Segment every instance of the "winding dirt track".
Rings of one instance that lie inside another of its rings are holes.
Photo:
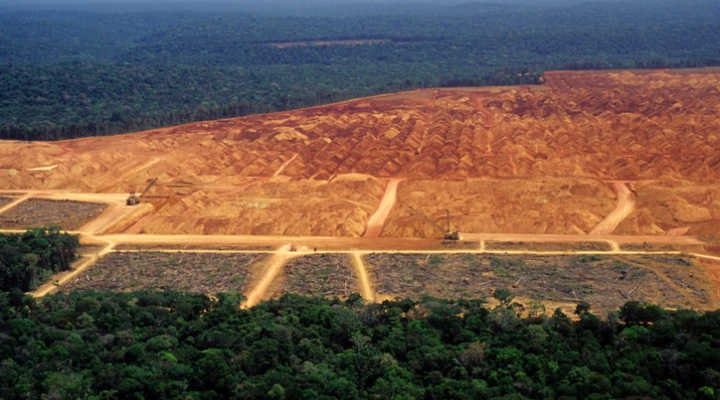
[[[373,215],[368,220],[366,229],[363,236],[372,238],[380,236],[386,221],[397,200],[397,190],[401,179],[391,179],[387,184],[386,189],[377,209]]]
[[[635,210],[636,203],[634,194],[627,186],[625,182],[614,182],[613,187],[617,195],[617,203],[616,208],[599,223],[590,233],[590,235],[605,235],[612,234],[622,222],[626,218]]]

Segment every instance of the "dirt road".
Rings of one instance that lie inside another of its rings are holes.
[[[110,204],[106,210],[97,218],[80,228],[79,231],[97,235],[108,232],[113,227],[123,223],[128,223],[136,220],[153,210],[153,206],[145,202],[135,206],[128,206],[124,204]]]
[[[53,170],[57,168],[58,166],[57,164],[53,164],[55,165],[44,166],[32,168],[28,168],[27,171],[34,172],[48,172]]]
[[[353,252],[351,255],[351,259],[353,267],[358,278],[360,286],[361,294],[364,299],[369,302],[374,302],[375,298],[375,294],[368,274],[364,263],[362,259],[362,255],[358,252]]]
[[[463,240],[472,241],[486,240],[493,241],[545,242],[564,243],[595,241],[602,242],[614,241],[620,244],[635,243],[662,244],[691,245],[701,245],[705,243],[693,237],[685,236],[635,235],[622,235],[600,234],[589,237],[587,235],[573,234],[531,234],[509,233],[466,233],[462,232],[461,236]]]
[[[391,179],[388,183],[384,194],[376,211],[368,220],[366,229],[363,236],[372,238],[375,237],[379,237],[385,224],[385,222],[396,202],[397,198],[397,190],[401,179]]]
[[[75,192],[60,190],[1,190],[0,194],[22,195],[22,198],[35,198],[51,200],[66,200],[82,202],[90,202],[112,204],[124,204],[129,194],[123,193],[97,193]],[[2,208],[0,212],[4,211]]]
[[[705,254],[676,251],[621,251],[621,244],[636,243],[675,245],[702,245],[703,241],[687,236],[622,236],[605,233],[612,230],[634,207],[633,195],[623,183],[617,186],[619,200],[617,209],[606,218],[608,222],[590,238],[586,235],[555,235],[484,233],[462,233],[463,242],[457,247],[447,247],[438,239],[398,238],[379,238],[383,226],[395,203],[400,178],[389,181],[384,195],[377,210],[370,219],[365,237],[273,236],[239,235],[156,235],[134,234],[101,234],[107,229],[134,216],[136,212],[142,212],[142,207],[125,207],[126,193],[77,193],[47,190],[39,191],[4,191],[20,196],[0,210],[4,211],[32,197],[49,199],[83,201],[105,203],[110,205],[108,210],[79,230],[71,233],[80,235],[82,243],[99,244],[103,246],[97,253],[83,260],[71,271],[58,274],[51,281],[32,292],[32,296],[41,297],[55,291],[61,285],[92,267],[98,259],[122,246],[138,246],[140,250],[121,250],[132,251],[219,253],[264,253],[270,255],[261,277],[248,293],[244,307],[250,307],[265,299],[272,283],[282,273],[284,265],[293,258],[310,254],[349,254],[356,272],[363,297],[370,302],[376,299],[372,283],[361,256],[369,252],[409,254],[486,254],[509,255],[677,255],[684,254],[719,263],[720,257]],[[585,242],[590,241],[611,243],[611,251],[594,250],[588,251],[567,250],[555,251],[517,250],[487,250],[483,244],[487,241],[566,243]],[[196,249],[181,249],[191,244]],[[0,230],[4,232],[20,232],[16,230]],[[232,246],[241,246],[235,251]]]
[[[299,256],[302,253],[296,252],[291,252],[291,245],[286,245],[276,250],[268,262],[265,272],[260,280],[246,296],[246,301],[240,306],[243,308],[247,308],[252,307],[266,298],[268,289],[272,283],[282,271],[287,262],[294,258]]]
[[[94,265],[99,259],[113,251],[114,245],[112,244],[108,244],[96,253],[82,261],[76,266],[74,266],[72,270],[63,272],[54,276],[51,281],[39,287],[34,291],[29,293],[32,296],[37,298],[45,296],[56,291],[59,287],[83,273]]]
[[[0,207],[0,214],[11,209],[30,198],[31,196],[30,194],[26,194],[24,195],[19,197],[15,199],[9,203],[4,206]]]
[[[613,187],[617,195],[617,204],[615,209],[609,214],[596,226],[591,230],[590,235],[607,235],[613,233],[622,221],[626,218],[635,210],[636,203],[634,194],[627,186],[625,182],[614,182]]]

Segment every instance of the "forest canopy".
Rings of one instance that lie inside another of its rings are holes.
[[[40,301],[0,292],[0,397],[7,400],[33,398],[69,399],[563,399],[718,399],[720,387],[720,312],[667,311],[651,305],[630,303],[604,321],[595,317],[585,305],[578,308],[574,321],[560,311],[548,318],[538,314],[522,317],[510,298],[492,310],[479,301],[405,300],[366,305],[356,295],[345,301],[288,296],[245,310],[238,309],[239,295],[224,294],[212,299],[206,296],[167,292],[110,293],[77,292],[54,295]]]
[[[569,3],[544,5],[520,2],[505,6],[479,3],[409,7],[404,9],[338,10],[299,16],[208,11],[71,11],[11,10],[0,12],[0,138],[31,139],[54,139],[131,131],[193,121],[288,109],[379,93],[426,87],[537,83],[542,72],[551,69],[694,67],[720,64],[720,6],[715,0],[644,1],[630,2]],[[286,45],[307,41],[325,43],[320,45]]]
[[[77,257],[76,252],[80,242],[77,237],[61,232],[57,227],[31,229],[22,234],[0,234],[0,291],[19,291],[26,292],[35,288],[55,273],[70,269],[71,264]]]

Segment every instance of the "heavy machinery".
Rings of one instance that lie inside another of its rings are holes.
[[[158,178],[153,178],[148,184],[145,188],[140,194],[136,194],[135,192],[131,192],[128,197],[126,201],[126,206],[134,206],[140,204],[142,198],[157,182]]]
[[[460,235],[458,231],[452,229],[450,219],[450,214],[449,210],[446,209],[446,230],[445,228],[443,239],[446,241],[459,241],[460,239]]]
[[[450,214],[449,210],[445,209],[446,219],[446,225],[443,229],[437,222],[430,218],[428,216],[412,207],[408,206],[409,209],[415,214],[421,217],[430,223],[440,231],[443,232],[443,242],[455,242],[460,240],[460,235],[458,231],[452,229],[450,221]]]

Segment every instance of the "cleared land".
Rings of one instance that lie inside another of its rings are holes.
[[[612,189],[602,182],[584,179],[507,179],[469,178],[464,180],[422,180],[403,182],[399,189],[397,204],[383,231],[383,236],[396,237],[437,237],[446,229],[448,212],[451,228],[464,232],[567,233],[586,234],[614,209],[615,201]]]
[[[317,296],[346,298],[353,293],[360,293],[360,289],[354,272],[347,255],[339,254],[317,254],[292,259],[284,266],[284,274],[278,277],[272,286],[271,292],[276,296],[287,293]]]
[[[671,244],[635,243],[628,243],[621,246],[621,250],[630,251],[645,251],[658,252],[656,251],[666,252],[677,251],[689,253],[696,252],[703,253],[707,253],[706,247],[702,245],[693,245]]]
[[[597,227],[615,234],[690,235],[720,235],[720,118],[720,72],[716,69],[680,71],[570,71],[545,73],[543,85],[487,88],[428,89],[387,95],[286,112],[188,124],[132,134],[45,143],[0,142],[0,189],[57,189],[70,191],[123,193],[142,188],[153,177],[160,178],[147,199],[154,209],[134,223],[117,228],[117,233],[160,233],[361,236],[380,202],[388,179],[404,179],[380,236],[389,237],[438,237],[448,209],[452,226],[462,232],[587,234]],[[634,192],[635,208],[618,207],[618,196],[613,187],[621,182]]]
[[[74,230],[81,227],[101,214],[108,206],[104,204],[72,201],[36,199],[30,199],[23,202],[0,215],[0,227],[7,229],[23,229],[42,226],[55,225],[67,230]]]
[[[665,179],[652,182],[639,182],[634,185],[637,198],[637,210],[621,223],[615,233],[624,234],[632,233],[649,234],[686,235],[702,236],[707,235],[720,237],[720,184],[714,183],[699,183],[673,179]],[[720,141],[714,157],[720,156]],[[720,162],[715,166],[720,169]]]
[[[485,248],[488,250],[523,250],[546,251],[608,251],[612,250],[610,243],[600,242],[515,242],[491,241],[485,241]]]
[[[689,307],[703,309],[713,308],[715,300],[704,269],[696,265],[693,259],[679,256],[622,256],[612,257],[590,256],[521,256],[451,255],[405,255],[371,254],[366,257],[366,264],[374,279],[378,297],[405,297],[418,298],[426,295],[444,298],[490,298],[497,288],[506,288],[519,297],[551,303],[576,303],[583,301],[590,303],[595,310],[603,312],[615,309],[630,300],[648,301],[668,307]]]
[[[244,179],[235,186],[195,191],[183,197],[182,201],[163,200],[156,204],[155,211],[143,217],[124,231],[130,233],[169,233],[236,234],[267,235],[321,235],[360,236],[365,229],[367,222],[383,195],[384,185],[382,181],[366,176],[346,178],[341,177],[332,181],[308,180],[297,182],[276,181],[271,183],[256,179]]]
[[[6,205],[11,203],[14,199],[9,197],[0,197],[0,208]]]
[[[720,69],[688,71],[547,72],[544,85],[507,87],[432,89],[384,95],[287,112],[189,124],[132,134],[45,143],[0,141],[0,191],[26,201],[0,214],[0,229],[49,224],[82,230],[83,241],[104,246],[59,282],[74,281],[66,290],[83,285],[126,290],[155,287],[206,292],[243,291],[250,305],[285,292],[345,297],[354,291],[376,301],[388,296],[488,297],[498,287],[508,287],[520,297],[558,303],[586,301],[606,311],[634,298],[667,306],[704,308],[717,302],[707,285],[718,280],[684,256],[621,256],[621,250],[645,252],[716,251],[720,229]],[[125,206],[126,193],[143,189],[155,177],[158,182],[135,208]],[[448,245],[440,239],[447,229],[459,231],[463,241]],[[144,253],[113,253],[113,249],[141,249]],[[97,217],[106,205],[74,202],[78,200],[107,203],[111,207]],[[599,251],[613,252],[602,256],[587,255]]]
[[[212,254],[133,252],[113,252],[102,257],[95,266],[75,279],[62,286],[61,290],[66,291],[90,289],[97,289],[121,291],[129,291],[149,289],[173,290],[213,294],[223,292],[242,292],[246,289],[247,279],[250,273],[250,265],[263,256],[250,254]]]

